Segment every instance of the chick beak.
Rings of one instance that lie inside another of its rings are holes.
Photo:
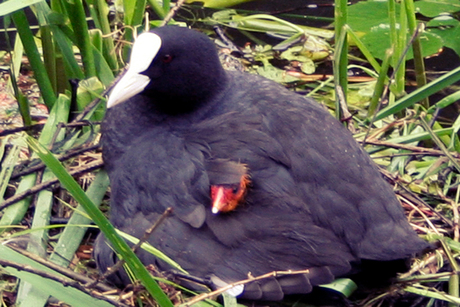
[[[224,210],[227,205],[224,195],[225,195],[225,188],[222,186],[212,186],[211,189],[211,193],[213,202],[212,207],[212,214],[216,214]]]
[[[247,188],[250,182],[248,175],[242,176],[240,183],[235,190],[235,185],[212,185],[211,188],[212,210],[211,210],[213,214],[217,214],[220,212],[229,212],[235,210],[240,203],[244,201],[244,197],[247,192]]]

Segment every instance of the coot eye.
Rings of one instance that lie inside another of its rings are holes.
[[[169,54],[168,54],[164,56],[163,55],[162,61],[165,63],[169,63],[173,60],[173,56]]]

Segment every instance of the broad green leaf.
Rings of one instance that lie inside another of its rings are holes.
[[[106,86],[110,85],[112,83],[114,79],[114,75],[109,65],[101,52],[94,47],[93,48],[93,55],[96,68],[97,77],[101,80],[102,83]]]
[[[448,17],[441,19],[433,19],[427,23],[427,29],[430,33],[434,33],[442,38],[444,42],[444,46],[453,49],[460,57],[460,22],[457,20],[450,17]]]
[[[419,295],[422,296],[433,298],[444,301],[456,304],[456,305],[460,304],[460,298],[449,295],[447,293],[440,291],[437,290],[433,290],[432,288],[419,285],[415,285],[411,286],[408,286],[403,289],[407,292],[414,293]]]
[[[77,92],[77,101],[78,111],[82,111],[85,107],[102,93],[104,89],[104,85],[100,82],[98,78],[93,77],[88,79],[80,81],[79,86]],[[105,110],[105,104],[100,103],[97,108],[93,108],[89,115],[91,115],[91,119],[98,121],[102,120],[104,116]],[[88,116],[85,118],[89,118]]]
[[[262,76],[269,79],[273,80],[279,83],[287,83],[295,81],[298,81],[298,78],[294,77],[290,75],[286,74],[286,71],[275,67],[272,65],[267,63],[263,66],[258,67],[257,69],[257,73]]]
[[[47,76],[46,70],[39,51],[34,39],[34,36],[31,30],[30,25],[24,12],[25,11],[16,11],[11,15],[20,37],[32,68],[34,71],[34,76],[40,89],[44,101],[48,108],[52,108],[55,102],[56,98],[53,88],[48,75]]]
[[[16,11],[40,2],[45,0],[11,0],[7,1],[4,1],[4,2],[0,4],[0,16],[4,16],[12,13]]]
[[[0,155],[0,159],[2,160],[0,172],[0,200],[3,200],[3,196],[9,184],[10,178],[20,154],[20,146],[14,144],[8,152],[7,156],[3,160],[3,154],[4,146],[9,142],[10,138],[6,136],[6,138],[0,140],[0,145],[2,149],[2,155]]]
[[[45,190],[38,193],[31,229],[36,230],[30,233],[30,243],[27,247],[28,251],[42,257],[46,257],[46,247],[48,243],[48,229],[46,228],[49,224],[53,202],[53,191]],[[48,298],[49,294],[43,292],[42,289],[33,284],[31,284],[21,281],[18,293],[18,298],[21,302],[21,306],[44,306]],[[56,101],[55,106],[49,118],[50,123],[66,123],[69,116],[70,104],[70,99],[64,95],[60,95]],[[57,134],[56,125],[47,125],[43,130],[41,136],[44,138],[52,138],[56,135],[55,141],[59,142],[65,137],[63,128]],[[48,181],[55,177],[48,168],[43,171],[42,181]]]
[[[349,297],[358,288],[355,282],[354,283],[351,279],[345,278],[340,278],[335,280],[331,283],[324,285],[320,285],[320,287],[325,288],[331,289],[338,292],[342,294],[346,297]]]
[[[88,227],[78,226],[76,227],[66,227],[62,233],[49,259],[53,262],[65,267],[69,265],[73,256],[80,244],[87,230]],[[109,185],[109,180],[106,172],[102,170],[97,173],[97,175],[86,192],[87,196],[96,204],[100,204]],[[68,225],[85,225],[91,223],[91,219],[88,218],[86,214],[80,213],[85,210],[79,204],[69,220]]]
[[[238,306],[236,297],[233,296],[229,294],[225,293],[222,294],[222,295],[224,303],[224,307],[236,307]]]
[[[361,40],[364,44],[375,57],[381,59],[385,58],[385,51],[391,47],[389,35],[389,29],[386,24],[381,27],[373,29],[362,37]],[[425,57],[437,53],[441,49],[445,42],[437,35],[433,33],[427,32],[423,32],[420,36],[423,52],[423,57]],[[413,58],[412,48],[410,48],[406,56],[406,60],[409,60]]]
[[[68,107],[65,103],[70,101],[64,97],[60,97],[57,101],[59,101],[52,109],[48,119],[39,138],[39,143],[47,145],[53,137],[55,129],[60,122],[64,121],[63,114],[65,114],[64,110]],[[14,225],[20,222],[23,218],[29,206],[32,197],[28,197],[5,209],[0,221],[0,226],[5,226]],[[34,186],[36,182],[36,172],[23,177],[17,189],[16,193],[20,193]],[[0,233],[5,230],[3,228]]]
[[[460,80],[460,68],[455,68],[455,69],[447,73],[426,85],[414,91],[400,99],[391,105],[382,110],[378,112],[375,118],[376,121],[398,112],[417,103],[424,98],[429,96]]]
[[[460,2],[457,0],[423,0],[414,2],[415,7],[418,13],[428,17],[435,17],[441,14],[450,13],[454,13],[460,11]]]
[[[347,23],[353,31],[358,32],[363,32],[367,33],[372,29],[381,27],[385,25],[389,24],[388,9],[388,5],[387,1],[362,1],[352,5],[348,9],[348,19]],[[398,3],[395,7],[396,11],[396,17],[399,18],[400,5]],[[386,50],[387,48],[383,49]]]
[[[72,306],[110,307],[114,306],[105,301],[97,299],[68,285],[46,278],[40,276],[36,274],[18,270],[12,267],[4,266],[2,269],[6,270],[10,275],[18,277],[19,279],[27,281],[35,286],[46,296],[52,296]],[[4,245],[0,244],[0,254],[2,255],[2,259],[31,267],[37,270],[43,271],[57,276],[65,279],[65,277],[59,273],[54,271],[49,268],[30,259],[11,249]],[[66,278],[70,283],[72,281]]]

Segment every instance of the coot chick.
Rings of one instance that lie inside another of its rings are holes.
[[[391,187],[383,180],[371,159],[355,141],[349,132],[315,101],[300,96],[271,81],[254,75],[223,71],[213,43],[204,35],[192,30],[175,27],[164,27],[140,35],[133,47],[129,69],[111,93],[103,126],[103,156],[112,185],[111,204],[111,221],[119,229],[139,238],[169,206],[173,208],[173,214],[155,232],[148,241],[177,262],[192,275],[208,280],[213,288],[274,271],[309,270],[306,274],[274,277],[244,285],[238,296],[242,298],[256,300],[280,300],[287,294],[309,293],[314,286],[331,282],[338,277],[355,274],[366,261],[391,263],[405,260],[428,246],[411,228]],[[241,189],[233,193],[236,205],[229,210],[212,209],[218,195],[212,191],[228,183]],[[116,258],[101,234],[95,246],[95,257],[102,272],[113,265]],[[162,270],[169,270],[170,266],[141,250],[138,255],[145,264],[155,264]],[[119,272],[110,279],[118,285],[128,284],[129,280],[124,272]]]
[[[235,210],[238,205],[243,202],[250,184],[250,180],[247,167],[240,163],[228,160],[216,159],[206,161],[205,168],[209,180],[210,188],[210,195],[212,202],[211,212],[215,214],[222,212],[229,212]]]

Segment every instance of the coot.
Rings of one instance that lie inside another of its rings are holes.
[[[111,182],[111,221],[119,229],[139,238],[169,206],[173,208],[173,214],[155,232],[148,241],[177,262],[192,275],[208,280],[212,288],[274,271],[309,270],[306,274],[274,277],[244,285],[239,297],[256,300],[281,300],[285,294],[309,293],[314,286],[331,282],[337,277],[353,274],[361,269],[363,261],[377,261],[383,264],[407,259],[428,246],[411,228],[392,189],[381,177],[375,165],[346,129],[315,101],[296,94],[273,82],[255,75],[223,71],[214,46],[208,37],[193,30],[167,26],[140,35],[133,47],[129,69],[111,93],[103,126],[103,156]],[[95,257],[102,272],[113,265],[116,258],[101,234],[95,245]],[[155,264],[162,270],[169,270],[170,266],[141,250],[139,255],[144,264]],[[117,285],[128,284],[129,280],[124,272],[119,272],[110,278]]]

